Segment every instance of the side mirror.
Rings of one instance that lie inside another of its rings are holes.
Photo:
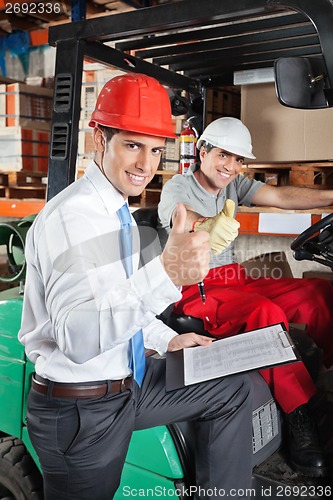
[[[279,102],[283,105],[294,108],[307,109],[317,109],[331,107],[333,106],[333,90],[329,88],[325,66],[323,60],[315,58],[290,57],[277,59],[274,66],[276,92]]]

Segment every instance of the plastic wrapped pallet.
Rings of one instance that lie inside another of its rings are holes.
[[[49,151],[50,137],[49,131],[19,127],[8,127],[0,129],[0,171],[5,172],[25,170],[33,172],[47,172]]]
[[[6,126],[6,85],[4,84],[0,84],[0,126],[1,128]]]
[[[2,110],[0,99],[0,112],[1,116],[5,116],[5,125],[8,127],[17,127],[17,126],[41,129],[50,131],[51,125],[53,98],[53,89],[17,83],[6,84],[5,105],[5,109]]]

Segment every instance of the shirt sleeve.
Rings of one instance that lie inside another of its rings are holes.
[[[47,238],[39,237],[37,242],[31,232],[28,239],[27,261],[28,271],[25,293],[23,321],[20,332],[20,339],[24,344],[32,338],[41,338],[44,344],[50,341],[50,348],[55,342],[66,357],[77,364],[81,364],[118,345],[128,341],[137,331],[153,323],[150,329],[156,328],[154,344],[162,352],[168,339],[162,339],[159,347],[157,338],[160,332],[154,318],[171,304],[181,299],[181,293],[165,272],[159,255],[135,272],[127,280],[118,254],[117,233],[110,233],[108,237],[84,239],[82,243],[63,248],[64,240],[60,225],[53,226],[51,235]],[[66,234],[70,234],[70,221],[66,220]],[[39,347],[34,343],[30,350],[32,359],[34,350]],[[39,257],[36,261],[36,251],[37,245]],[[74,215],[68,214],[69,219]]]
[[[161,321],[156,318],[147,326],[143,330],[144,340],[146,348],[156,350],[160,355],[164,355],[167,351],[168,345],[171,339],[177,335],[178,335],[175,331],[170,328]]]
[[[249,179],[242,175],[238,175],[236,182],[236,188],[238,197],[238,201],[239,205],[251,206],[253,198],[255,194],[264,184],[263,182],[253,179]]]
[[[86,361],[87,356],[93,357],[104,351],[128,340],[140,329],[145,327],[154,321],[155,316],[163,311],[167,306],[181,298],[180,292],[172,283],[161,264],[160,257],[156,258],[134,273],[130,278],[119,283],[115,287],[111,286],[107,292],[87,303],[83,301],[69,311],[59,311],[57,322],[57,328],[58,344],[70,359],[77,361]],[[77,332],[88,328],[91,334],[87,336],[89,345],[83,345]],[[161,333],[156,329],[156,337]]]
[[[177,174],[165,184],[162,190],[160,200],[158,207],[158,214],[160,223],[162,228],[169,229],[171,220],[172,214],[178,202],[191,206],[191,200],[189,195],[189,191],[186,187],[184,180],[184,176]]]

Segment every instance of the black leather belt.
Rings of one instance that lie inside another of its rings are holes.
[[[33,389],[42,394],[47,395],[50,389],[50,396],[61,398],[90,398],[101,397],[110,394],[122,393],[129,388],[132,382],[132,377],[128,377],[121,380],[114,380],[110,381],[110,384],[105,383],[89,385],[71,384],[61,384],[44,379],[34,374],[32,378],[32,385]],[[53,386],[49,389],[50,384]]]

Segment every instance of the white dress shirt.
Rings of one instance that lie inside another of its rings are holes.
[[[124,203],[124,199],[99,170],[96,163],[87,168],[84,176],[72,184],[47,203],[28,232],[26,247],[27,273],[24,297],[22,323],[18,338],[25,346],[27,356],[35,365],[36,372],[41,376],[59,382],[81,382],[123,378],[131,373],[129,366],[129,339],[142,327],[146,347],[157,350],[161,354],[165,353],[169,340],[177,334],[154,317],[160,313],[170,304],[180,299],[182,295],[165,272],[159,256],[138,270],[140,243],[137,228],[133,232],[133,275],[127,280],[120,256],[119,243],[120,223],[116,212]]]

